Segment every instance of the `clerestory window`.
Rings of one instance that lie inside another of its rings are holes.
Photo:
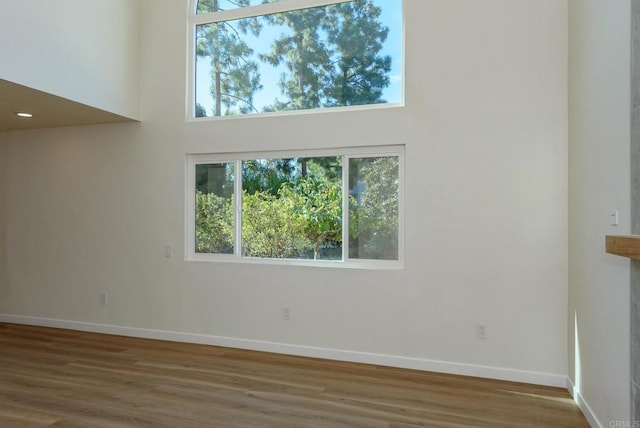
[[[190,21],[192,40],[189,116],[195,118],[361,106],[400,104],[403,98],[402,0],[195,0]]]
[[[403,149],[400,145],[383,147],[335,150],[331,152],[307,151],[296,153],[266,153],[227,155],[188,155],[187,247],[189,260],[249,261],[326,264],[352,267],[397,268],[402,266],[402,187]]]

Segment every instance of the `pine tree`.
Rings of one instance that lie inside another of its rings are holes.
[[[325,77],[330,71],[330,59],[331,55],[322,36],[322,22],[327,17],[324,8],[312,8],[274,15],[266,16],[267,22],[272,25],[287,26],[290,30],[290,34],[284,34],[273,42],[271,53],[259,55],[260,59],[276,67],[284,64],[287,71],[281,78],[280,85],[281,93],[286,96],[285,100],[276,100],[273,105],[265,109],[269,111],[311,109],[320,107],[326,97],[324,90],[326,84]]]
[[[390,83],[388,75],[391,69],[391,57],[379,54],[388,35],[389,29],[383,26],[380,20],[381,9],[369,0],[358,0],[336,5],[328,10],[328,15],[324,27],[328,35],[328,42],[332,48],[336,63],[327,82],[327,106],[341,106],[383,103],[382,92]]]
[[[286,26],[291,31],[274,41],[271,52],[258,57],[274,66],[284,65],[287,71],[281,76],[280,87],[284,99],[278,99],[266,109],[270,111],[308,109],[316,108],[381,103],[386,102],[382,97],[382,92],[390,83],[391,57],[380,54],[389,31],[380,21],[381,8],[374,5],[372,0],[357,0],[321,8],[313,8],[265,17],[270,24]]]
[[[214,102],[213,116],[217,116],[240,113],[258,112],[253,103],[253,95],[262,88],[257,62],[251,59],[254,52],[243,39],[243,35],[251,33],[255,36],[259,35],[261,28],[258,20],[254,18],[249,18],[233,22],[224,22],[214,23],[197,26],[196,35],[197,42],[196,49],[196,55],[200,57],[208,57],[211,61],[211,92]],[[219,0],[199,0],[198,5],[198,13],[220,12]],[[241,7],[250,5],[250,0],[237,0],[236,4]],[[203,109],[196,110],[197,116],[203,114]]]

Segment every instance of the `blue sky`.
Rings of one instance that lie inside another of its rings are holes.
[[[400,102],[402,98],[402,13],[401,0],[374,0],[375,4],[381,7],[381,19],[384,25],[389,28],[389,33],[382,52],[383,55],[390,55],[392,59],[392,69],[390,75],[391,85],[384,91],[383,98],[390,102]],[[258,61],[261,67],[260,71],[263,90],[255,94],[254,103],[258,109],[273,102],[276,97],[282,98],[278,85],[279,80],[282,69],[278,69]],[[197,58],[196,77],[196,101],[205,107],[208,115],[212,115],[213,100],[210,94],[210,60],[206,58]],[[249,35],[245,36],[245,40],[255,52],[268,52],[270,48],[270,43],[286,29],[265,25],[258,39]],[[221,6],[224,10],[226,1],[222,0]],[[253,3],[261,3],[261,0],[254,0]]]

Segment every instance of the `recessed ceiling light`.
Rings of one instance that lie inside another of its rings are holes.
[[[30,113],[24,112],[17,112],[16,115],[23,118],[31,118],[34,116]]]

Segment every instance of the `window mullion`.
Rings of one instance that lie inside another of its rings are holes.
[[[187,250],[186,254],[190,257],[197,252],[196,249],[196,202],[195,169],[195,160],[188,158],[187,161],[187,171],[188,175],[187,180],[186,198],[187,204],[187,212],[188,218],[186,234],[187,238],[187,242],[185,246]]]
[[[236,160],[234,165],[235,171],[234,184],[235,214],[234,218],[235,226],[234,240],[235,256],[239,258],[242,257],[242,185],[242,160]]]
[[[350,193],[349,184],[349,164],[347,156],[343,155],[342,158],[342,196],[343,200],[342,217],[342,261],[348,261],[349,241],[349,191]]]

